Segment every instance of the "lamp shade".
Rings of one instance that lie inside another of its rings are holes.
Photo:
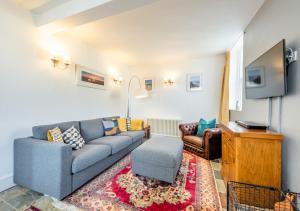
[[[149,96],[147,91],[144,89],[137,89],[136,91],[135,89],[134,97],[138,99],[147,98]]]

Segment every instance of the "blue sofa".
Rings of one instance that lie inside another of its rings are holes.
[[[66,122],[49,125],[36,126],[32,128],[33,133],[32,137],[16,139],[14,142],[14,182],[20,185],[44,194],[52,196],[58,199],[62,199],[77,189],[115,163],[142,143],[144,135],[144,131],[133,131],[123,132],[113,136],[105,136],[102,121],[103,119],[107,120],[113,117],[108,118],[102,118],[90,120]],[[63,132],[67,129],[73,126],[79,130],[86,143],[82,149],[76,150],[72,150],[71,146],[63,143],[53,143],[47,141],[47,131],[55,127],[59,127]]]

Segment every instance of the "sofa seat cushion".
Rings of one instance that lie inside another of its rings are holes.
[[[83,148],[72,152],[73,159],[72,164],[72,173],[76,173],[106,158],[111,155],[111,147],[106,145],[95,145],[85,144]]]
[[[203,140],[202,138],[197,136],[187,135],[188,136],[184,136],[183,139],[184,142],[188,142],[190,144],[194,145],[198,147],[203,147]]]
[[[134,143],[140,140],[144,137],[144,131],[125,131],[127,132],[123,132],[117,135],[120,136],[128,136],[132,138],[132,142]]]
[[[96,145],[107,145],[111,147],[111,151],[113,155],[114,154],[118,152],[123,149],[132,144],[132,138],[128,136],[105,136],[100,138],[89,142],[89,144]]]

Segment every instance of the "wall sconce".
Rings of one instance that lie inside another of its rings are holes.
[[[175,82],[174,79],[166,79],[165,81],[164,79],[164,84],[168,86],[173,86]]]
[[[71,59],[68,57],[63,57],[55,55],[54,54],[51,58],[52,64],[53,62],[53,66],[54,68],[58,67],[60,69],[67,69],[68,67],[71,63]]]
[[[114,77],[113,80],[115,84],[115,85],[120,86],[122,84],[123,80],[123,78],[121,77]]]

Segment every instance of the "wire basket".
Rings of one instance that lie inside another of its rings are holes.
[[[268,210],[281,211],[300,211],[300,194],[291,192],[283,192],[275,188],[254,185],[236,182],[228,182],[227,189],[227,211],[264,211]]]

